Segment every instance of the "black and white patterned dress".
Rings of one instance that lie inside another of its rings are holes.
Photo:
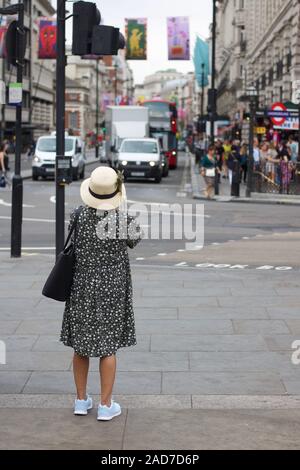
[[[92,357],[103,357],[115,354],[119,348],[131,346],[136,344],[134,316],[132,301],[132,287],[128,247],[133,248],[141,239],[140,229],[134,218],[118,211],[100,212],[95,209],[85,206],[81,210],[78,221],[75,248],[76,259],[73,284],[70,299],[66,301],[60,340],[67,346],[71,346],[78,355]],[[71,215],[70,224],[74,221],[75,211]],[[116,238],[111,236],[112,227],[114,227]],[[119,227],[129,227],[128,232]],[[120,221],[125,221],[125,225],[120,224]],[[107,236],[102,236],[104,230]]]

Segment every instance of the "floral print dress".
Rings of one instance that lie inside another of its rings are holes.
[[[104,357],[114,355],[119,348],[136,345],[135,325],[132,298],[132,285],[128,251],[128,247],[133,248],[141,239],[142,234],[139,226],[133,217],[118,211],[100,212],[85,205],[80,212],[75,243],[75,254],[76,258],[73,283],[70,298],[66,301],[60,340],[67,346],[71,346],[78,355],[89,357]],[[75,220],[75,210],[71,215],[70,225]]]

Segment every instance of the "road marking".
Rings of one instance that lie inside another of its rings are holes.
[[[42,222],[51,223],[55,223],[55,219],[47,219],[29,218],[23,218],[22,220],[26,222]],[[0,219],[9,220],[11,220],[11,217],[9,216],[0,216]],[[65,221],[65,223],[68,223],[68,221]]]
[[[142,257],[138,257],[137,259],[136,257],[136,261],[142,261],[146,259]]]
[[[186,250],[184,249],[180,249],[176,251],[180,253],[181,252],[186,252]]]
[[[162,256],[160,257],[167,256],[167,253],[161,253],[157,254],[157,256]]]
[[[56,204],[56,196],[55,195],[50,197],[50,202],[54,204]],[[65,205],[69,205],[69,203],[65,202]]]
[[[0,204],[7,207],[11,207],[12,205],[12,204],[7,202],[2,199],[0,199]],[[35,208],[36,206],[31,205],[23,204],[23,208]]]
[[[44,251],[55,250],[55,247],[22,247],[22,251]],[[10,251],[10,247],[0,247],[0,251]]]
[[[186,266],[187,264],[187,262],[182,262],[174,265],[177,267]]]

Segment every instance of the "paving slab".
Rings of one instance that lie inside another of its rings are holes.
[[[124,442],[124,449],[156,449],[161,450],[165,449],[172,450],[217,450],[233,449],[240,450],[277,449],[300,449],[300,410],[273,410],[269,411],[237,410],[224,411],[180,410],[171,410],[161,413],[157,410],[129,410],[127,419]]]
[[[30,351],[38,340],[38,336],[34,335],[11,335],[5,336],[0,333],[0,340],[5,342],[6,347],[6,351]]]
[[[1,450],[23,449],[38,450],[83,450],[88,449],[93,450],[118,449],[122,449],[122,443],[127,411],[125,409],[121,416],[116,420],[106,423],[101,423],[96,420],[96,412],[95,408],[88,417],[82,417],[74,416],[71,410],[57,409],[59,410],[19,409],[14,413],[9,409],[0,409],[1,428],[0,432]]]
[[[283,371],[286,373],[290,370],[292,371],[294,367],[291,361],[291,354],[287,354],[278,352],[270,352],[252,351],[247,352],[239,351],[239,353],[233,352],[222,352],[222,355],[218,352],[190,352],[190,369],[193,371],[215,371],[219,372],[234,371],[246,372],[267,371],[279,372]]]
[[[6,371],[0,370],[0,394],[15,393],[21,393],[23,390],[27,382],[31,375],[31,373],[27,371],[20,372],[18,371]]]
[[[199,308],[191,307],[178,307],[178,318],[182,320],[201,319],[209,319],[214,320],[221,319],[225,320],[226,319],[230,320],[233,319],[246,319],[250,318],[261,319],[269,319],[270,316],[266,308],[248,306],[243,308],[237,307],[197,307]]]
[[[208,394],[216,395],[220,394],[237,395],[264,395],[268,394],[275,395],[281,395],[287,393],[279,374],[267,371],[261,372],[199,372],[191,371],[189,372],[164,372],[163,377],[162,388],[163,394],[185,394],[189,393],[194,394]]]
[[[287,321],[286,319],[286,323],[291,333],[291,334],[296,335],[300,335],[300,319],[296,319],[292,320],[288,319]]]
[[[242,351],[247,351],[251,352],[256,351],[267,351],[268,349],[267,345],[262,336],[258,335],[179,335],[153,335],[151,339],[151,351],[201,351],[222,352],[226,351],[238,353]]]
[[[118,371],[185,371],[189,370],[189,360],[187,352],[139,352],[131,351],[125,352],[118,354]]]
[[[9,371],[30,371],[39,370],[46,371],[48,370],[61,371],[70,369],[73,354],[70,348],[62,354],[60,352],[14,351],[10,351],[7,355],[6,360],[6,364],[0,364],[0,370]]]
[[[233,320],[233,324],[235,333],[240,334],[284,334],[290,334],[291,332],[290,328],[288,327],[287,322],[280,320],[263,320],[257,319],[255,320]]]
[[[205,320],[190,320],[186,321],[182,320],[136,320],[136,326],[138,334],[149,334],[153,335],[158,334],[176,334],[180,335],[189,334],[193,335],[196,334],[213,334],[217,335],[222,334],[233,334],[233,329],[232,322],[228,320],[213,320],[207,319]]]
[[[45,394],[67,393],[74,394],[75,389],[72,371],[66,371],[62,372],[56,371],[54,372],[33,372],[23,392],[27,394],[40,394],[47,393]],[[127,395],[132,394],[161,394],[161,372],[123,372],[119,371],[117,375],[114,389],[114,393]],[[88,392],[94,394],[99,394],[99,372],[90,372],[88,380]]]

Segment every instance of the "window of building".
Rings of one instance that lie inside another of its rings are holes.
[[[274,71],[272,66],[269,70],[269,85],[272,85],[273,84],[274,76]]]
[[[279,60],[276,65],[276,78],[277,80],[281,80],[283,77],[283,60]]]
[[[78,112],[74,111],[76,112],[69,112],[68,119],[69,117],[69,125],[68,127],[75,129],[79,128],[78,127]]]

